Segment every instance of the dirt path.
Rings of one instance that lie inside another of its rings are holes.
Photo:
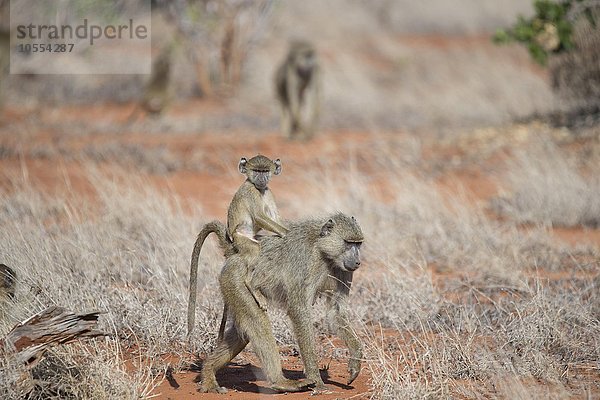
[[[253,354],[245,351],[226,367],[217,374],[218,381],[230,391],[225,395],[197,393],[197,383],[199,379],[199,371],[195,370],[176,373],[165,379],[154,392],[158,399],[166,400],[173,399],[183,400],[192,399],[221,399],[225,398],[238,399],[259,399],[268,398],[305,399],[310,397],[311,391],[296,393],[278,393],[270,389],[268,383]],[[324,381],[331,390],[330,394],[320,395],[319,399],[329,400],[347,398],[363,399],[368,398],[369,387],[368,383],[369,377],[368,371],[364,369],[354,383],[350,386],[345,384],[347,379],[346,364],[340,360],[330,360],[328,369],[321,372]],[[283,356],[283,363],[284,375],[291,379],[304,379],[302,363],[298,356]]]

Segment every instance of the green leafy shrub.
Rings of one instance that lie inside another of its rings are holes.
[[[576,0],[567,0],[559,2],[548,0],[534,0],[535,15],[529,19],[519,15],[517,22],[511,28],[498,30],[492,39],[497,43],[519,42],[527,47],[532,58],[541,65],[545,65],[550,54],[560,53],[571,50],[575,47],[573,39],[574,23],[580,16],[584,16],[595,28],[596,24],[595,14],[591,11],[595,7],[600,6],[600,2],[596,1]]]

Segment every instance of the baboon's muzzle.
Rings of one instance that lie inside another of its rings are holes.
[[[357,260],[355,261],[350,261],[344,262],[344,268],[350,272],[352,272],[356,271],[359,267],[361,263],[361,262]]]

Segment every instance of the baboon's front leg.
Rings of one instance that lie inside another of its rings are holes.
[[[350,356],[348,363],[348,370],[349,374],[347,384],[349,385],[356,379],[360,372],[361,368],[361,362],[363,354],[362,351],[362,346],[354,330],[351,326],[347,313],[342,310],[346,307],[342,307],[342,309],[336,312],[336,320],[338,327],[338,335],[345,343],[349,350]]]
[[[321,294],[325,296],[328,310],[332,312],[333,316],[333,324],[329,326],[334,330],[338,337],[342,339],[349,350],[348,371],[349,374],[347,384],[349,385],[356,379],[360,372],[361,368],[361,362],[363,355],[361,343],[357,335],[350,322],[350,318],[348,314],[347,293],[343,288],[349,289],[349,283],[342,284],[345,280],[341,279],[333,284],[329,290],[324,290]],[[332,288],[337,286],[335,292]]]
[[[315,334],[313,326],[313,322],[310,316],[310,312],[311,306],[310,302],[305,301],[295,302],[291,299],[288,299],[288,314],[292,322],[296,338],[299,346],[300,352],[304,365],[304,371],[307,378],[308,382],[315,385],[315,392],[319,393],[328,391],[320,375],[315,347]]]
[[[256,222],[259,228],[275,233],[280,236],[284,236],[288,233],[289,229],[285,227],[276,221],[271,218],[262,211],[255,216]]]
[[[291,138],[292,132],[292,125],[290,113],[289,105],[282,105],[281,112],[281,129],[284,134],[287,138]]]

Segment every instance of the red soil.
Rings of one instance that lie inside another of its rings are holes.
[[[284,396],[288,399],[307,399],[313,391],[308,391],[296,393],[278,393],[270,389],[267,381],[254,354],[244,351],[231,363],[217,374],[217,378],[220,384],[226,387],[229,392],[225,395],[200,393],[196,389],[199,381],[199,370],[197,369],[175,373],[165,378],[155,391],[158,399],[175,399],[182,400],[195,398],[210,399],[236,398],[241,399],[260,399],[266,396],[276,398]],[[358,399],[367,398],[369,375],[364,365],[360,375],[350,386],[346,385],[347,376],[345,360],[337,359],[326,360],[322,359],[322,363],[329,363],[328,369],[322,369],[321,374],[331,393],[318,396],[319,398],[326,399],[354,398]],[[304,379],[302,362],[298,356],[284,352],[282,362],[285,376],[291,379]],[[327,346],[324,342],[320,346]]]

